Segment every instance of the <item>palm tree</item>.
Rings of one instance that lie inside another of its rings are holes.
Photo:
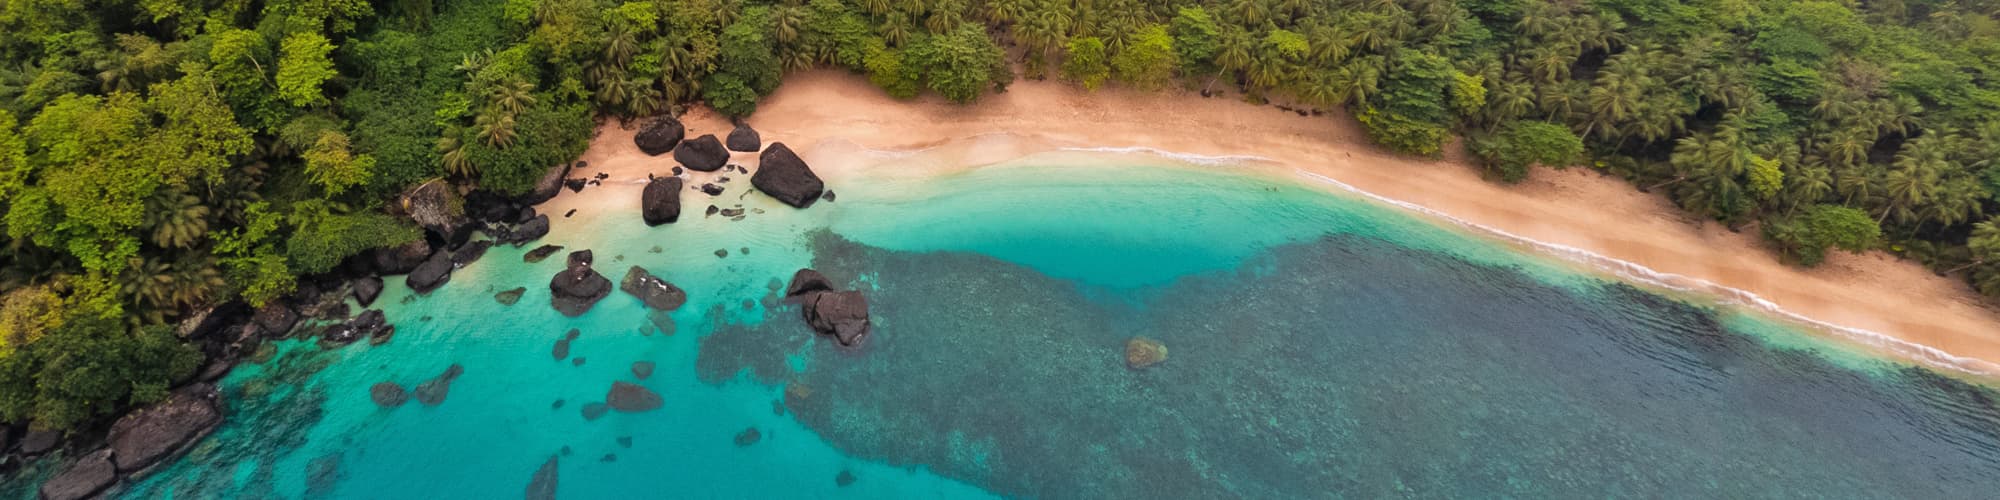
[[[476,137],[490,147],[500,148],[504,149],[511,146],[516,136],[516,124],[514,116],[497,113],[481,113],[475,121]]]
[[[1972,261],[1966,264],[1945,271],[1946,274],[1956,273],[1965,269],[1992,262],[2000,262],[2000,215],[1974,225],[1973,230],[1967,240],[1967,245]]]
[[[606,36],[600,63],[609,66],[622,68],[629,64],[633,56],[639,48],[638,36],[618,23],[612,23]]]
[[[162,191],[152,199],[148,210],[149,226],[153,228],[153,242],[161,247],[182,249],[191,247],[207,234],[210,207],[203,205],[201,199],[177,187]]]
[[[454,130],[448,132],[437,140],[436,148],[441,154],[441,161],[447,172],[464,177],[469,177],[477,173],[476,167],[470,163],[465,143],[458,139],[458,131]]]
[[[512,82],[496,85],[488,94],[491,105],[507,112],[511,121],[512,115],[517,115],[525,108],[534,104],[536,100],[532,93],[534,85],[528,82],[516,80]]]
[[[1834,191],[1834,180],[1830,169],[1814,160],[1809,160],[1787,172],[1784,178],[1785,188],[1781,194],[1787,201],[1787,215],[1799,207],[1817,203],[1829,196]]]
[[[960,24],[960,19],[962,7],[951,2],[945,2],[932,8],[924,20],[925,27],[931,34],[944,34]]]
[[[992,23],[1004,25],[1019,22],[1028,14],[1031,0],[987,0],[984,4],[986,8],[984,11],[986,19]]]
[[[871,15],[880,16],[890,11],[894,4],[891,0],[861,0],[863,8]]]
[[[905,45],[911,36],[907,15],[900,11],[892,11],[885,15],[882,22],[878,27],[878,32],[890,46],[899,47]]]
[[[1525,116],[1534,106],[1533,86],[1510,78],[1497,83],[1487,99],[1488,121],[1497,123]]]
[[[1581,135],[1588,137],[1593,130],[1600,131],[1606,139],[1615,134],[1617,126],[1632,116],[1636,111],[1643,96],[1643,90],[1640,84],[1640,77],[1632,77],[1616,72],[1607,71],[1598,77],[1598,83],[1589,90],[1586,96],[1586,127]]]
[[[803,8],[794,6],[778,6],[771,11],[771,20],[773,28],[773,37],[780,46],[789,46],[797,40],[805,21]]]

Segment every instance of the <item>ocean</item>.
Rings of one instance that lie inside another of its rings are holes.
[[[615,282],[637,265],[689,291],[689,303],[670,314],[656,314],[617,290],[580,318],[554,312],[546,284],[565,259],[524,263],[526,248],[497,247],[429,296],[415,296],[395,277],[376,304],[398,328],[391,343],[324,349],[309,340],[280,341],[224,379],[229,421],[185,456],[120,491],[120,498],[516,498],[553,458],[556,498],[990,498],[1686,497],[1981,498],[2000,490],[2000,407],[1991,389],[1859,348],[1765,313],[1641,284],[1368,199],[1299,182],[1138,152],[1045,154],[936,176],[856,175],[830,183],[838,198],[801,211],[733,191],[717,199],[750,211],[741,220],[700,214],[707,197],[690,191],[681,222],[649,229],[635,210],[566,218],[544,243],[594,251],[597,270]],[[778,299],[798,268],[822,270],[838,287],[866,292],[875,328],[860,347],[846,348],[808,330],[797,308]],[[369,395],[379,381],[415,386],[462,365],[442,404],[380,408]],[[664,397],[660,410],[584,416],[619,381],[643,385]],[[1139,370],[1126,366],[1126,342],[1140,336],[1165,346],[1166,360]],[[553,346],[573,328],[580,333],[560,360]],[[520,302],[504,306],[494,294],[525,286]]]

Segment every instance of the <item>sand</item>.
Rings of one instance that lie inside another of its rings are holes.
[[[1353,119],[1342,116],[1308,116],[1230,98],[1208,98],[1186,91],[1144,92],[1110,87],[1089,93],[1059,82],[1016,81],[1005,93],[990,95],[973,105],[955,105],[932,96],[909,101],[893,100],[858,76],[835,70],[817,70],[790,75],[748,121],[768,141],[785,141],[826,179],[857,175],[871,163],[855,159],[854,149],[929,150],[932,162],[900,162],[896,175],[928,176],[1067,147],[1134,147],[1201,155],[1261,157],[1256,168],[1335,191],[1346,190],[1323,177],[1381,197],[1422,206],[1433,216],[1563,248],[1600,255],[1669,275],[1672,285],[1700,287],[1733,301],[1754,302],[1749,293],[1780,309],[1833,327],[1823,331],[1925,361],[2000,375],[2000,314],[1959,279],[1937,276],[1920,265],[1878,251],[1859,255],[1837,252],[1817,268],[1803,269],[1780,262],[1751,229],[1739,233],[1689,216],[1660,195],[1641,193],[1628,182],[1583,168],[1535,170],[1526,181],[1511,186],[1490,182],[1459,156],[1433,161],[1396,155],[1372,146]],[[633,131],[609,120],[582,158],[591,166],[571,177],[609,174],[603,185],[557,198],[542,206],[543,213],[637,211],[637,191],[649,174],[667,175],[674,164],[669,155],[646,157],[631,142]],[[731,128],[726,119],[702,107],[683,115],[691,138],[710,133],[723,137]],[[732,162],[755,166],[755,154],[737,153]],[[747,176],[734,173],[730,189],[747,189]],[[698,186],[719,174],[696,174],[690,179]],[[1860,330],[1889,337],[1871,339]]]

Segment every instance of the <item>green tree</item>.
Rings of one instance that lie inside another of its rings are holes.
[[[1134,33],[1125,48],[1112,57],[1111,64],[1119,79],[1141,89],[1155,89],[1165,86],[1173,76],[1173,72],[1180,64],[1174,45],[1174,39],[1168,35],[1166,27],[1161,25],[1150,25]]]
[[[1583,141],[1566,127],[1553,123],[1538,121],[1519,121],[1509,123],[1490,135],[1472,141],[1472,150],[1485,166],[1496,173],[1506,182],[1517,182],[1525,178],[1529,167],[1537,164],[1557,168],[1568,167],[1580,160],[1584,149]]]
[[[329,130],[321,133],[311,148],[301,154],[306,161],[306,171],[311,180],[330,194],[342,193],[349,188],[365,184],[373,174],[375,159],[367,154],[356,155],[351,152],[349,139],[346,134],[335,130]]]
[[[1109,75],[1110,69],[1105,56],[1105,46],[1102,40],[1096,37],[1080,37],[1071,39],[1067,48],[1063,71],[1065,77],[1078,82],[1087,90],[1096,90]]]
[[[278,65],[276,81],[279,96],[291,105],[301,107],[319,105],[326,102],[321,88],[324,82],[338,75],[328,54],[334,49],[326,38],[314,32],[301,32],[286,36],[281,45],[281,58]]]
[[[1836,248],[1856,253],[1865,250],[1876,244],[1880,237],[1880,228],[1865,212],[1849,207],[1829,205],[1812,205],[1792,216],[1771,220],[1765,225],[1764,235],[1775,244],[1786,257],[1809,268],[1823,261],[1827,250]]]

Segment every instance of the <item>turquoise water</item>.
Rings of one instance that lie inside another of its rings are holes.
[[[396,279],[380,301],[399,332],[390,344],[325,350],[304,341],[281,342],[268,363],[242,366],[224,382],[233,413],[226,425],[182,459],[121,493],[126,498],[506,498],[522,494],[537,467],[558,456],[559,498],[1077,498],[1422,496],[1983,497],[2000,487],[2000,417],[1991,392],[1918,368],[1863,357],[1753,315],[1694,304],[1571,271],[1568,266],[1431,224],[1376,204],[1206,167],[1085,167],[1033,159],[932,179],[838,179],[838,201],[795,212],[752,196],[746,221],[694,217],[649,230],[635,212],[576,220],[545,242],[595,250],[598,269],[614,281],[638,264],[688,290],[691,300],[667,320],[650,317],[637,300],[616,291],[581,318],[564,318],[548,307],[547,281],[563,258],[526,265],[519,249],[498,247],[428,297],[411,297]],[[861,349],[842,349],[812,335],[771,290],[800,266],[821,269],[839,285],[868,291],[877,329]],[[442,405],[378,409],[367,390],[381,380],[414,386],[456,363],[465,368]],[[663,394],[663,409],[586,420],[580,411],[622,379]],[[1161,340],[1170,352],[1167,362],[1139,372],[1124,366],[1123,341],[1138,334]],[[571,328],[582,331],[569,360],[552,359],[552,344]],[[492,294],[523,285],[529,290],[516,306],[501,306]],[[629,369],[636,360],[656,363],[655,374],[641,381]],[[749,427],[761,436],[753,445],[736,442]]]

